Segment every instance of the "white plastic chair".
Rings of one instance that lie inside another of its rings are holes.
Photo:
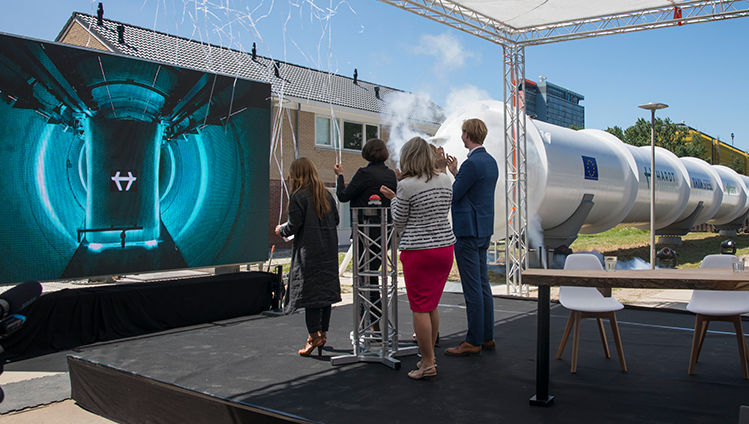
[[[556,358],[560,360],[573,326],[574,331],[571,374],[576,372],[579,341],[580,322],[586,318],[596,318],[606,357],[611,358],[602,319],[609,319],[622,371],[627,371],[615,311],[622,309],[623,305],[612,297],[604,297],[595,287],[583,287],[561,286],[559,294],[559,301],[563,306],[571,311]],[[597,256],[587,253],[570,254],[566,259],[564,269],[585,270],[603,270],[601,262]]]
[[[749,379],[749,352],[742,328],[741,314],[749,313],[749,291],[724,291],[694,290],[687,309],[696,314],[696,320],[688,373],[692,375],[701,350],[710,321],[723,321],[733,323],[736,333],[743,376],[744,379]],[[699,268],[724,267],[732,267],[732,260],[736,255],[720,254],[705,256]]]

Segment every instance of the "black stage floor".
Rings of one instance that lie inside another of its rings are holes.
[[[749,382],[742,379],[736,340],[729,325],[712,324],[708,336],[694,376],[687,375],[694,319],[692,314],[628,308],[617,313],[629,372],[621,372],[606,323],[613,358],[605,359],[596,326],[593,320],[583,322],[577,374],[570,374],[571,340],[562,360],[553,359],[569,313],[560,304],[551,305],[551,395],[556,396],[553,406],[547,408],[528,405],[535,391],[536,325],[536,301],[495,298],[497,351],[478,357],[453,358],[444,355],[444,349],[462,341],[466,325],[462,294],[445,294],[440,303],[441,339],[437,351],[438,381],[413,381],[405,374],[416,366],[417,356],[404,357],[399,371],[373,362],[332,367],[329,358],[351,352],[352,305],[335,307],[323,359],[301,357],[296,353],[306,338],[303,313],[279,317],[253,317],[217,325],[89,347],[78,352],[79,357],[216,396],[290,414],[323,423],[555,423],[738,423],[740,405],[749,405]],[[406,296],[399,296],[400,338],[410,340],[412,326]]]

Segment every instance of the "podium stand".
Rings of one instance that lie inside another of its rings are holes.
[[[378,362],[395,369],[400,369],[400,362],[396,357],[417,354],[418,346],[399,347],[398,325],[397,254],[396,232],[390,216],[390,209],[383,207],[361,207],[352,209],[353,284],[353,330],[351,334],[353,354],[340,356],[331,358],[331,365],[342,365],[360,362]],[[376,291],[380,293],[379,299],[373,300],[370,294]]]

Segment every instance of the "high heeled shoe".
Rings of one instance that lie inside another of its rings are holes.
[[[324,346],[327,342],[327,332],[320,331],[318,334],[320,338],[320,340],[318,346],[318,357],[322,357],[322,350]]]
[[[300,356],[309,357],[316,347],[318,350],[318,357],[322,357],[322,348],[326,342],[325,338],[320,337],[320,332],[315,333],[310,333],[304,348],[299,350],[298,352]]]
[[[436,381],[437,370],[435,365],[422,369],[411,370],[408,374],[408,376],[413,379],[418,380],[426,378],[430,379],[430,381]]]
[[[421,368],[422,363],[421,359],[420,361],[418,361],[416,365],[418,367],[416,368]],[[436,367],[437,367],[436,360],[434,360],[433,366]]]

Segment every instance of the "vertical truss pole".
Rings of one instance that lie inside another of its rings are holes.
[[[418,346],[399,347],[398,325],[397,248],[396,230],[391,217],[389,208],[379,207],[352,208],[353,278],[353,330],[351,334],[353,353],[331,358],[331,365],[342,365],[360,362],[371,362],[380,363],[399,370],[401,363],[398,357],[418,354]],[[380,300],[372,302],[370,294],[375,291],[380,292]],[[375,260],[380,261],[380,269],[376,271],[372,265]],[[379,236],[375,237],[371,230],[379,226]],[[373,279],[378,281],[372,284]]]
[[[505,254],[507,293],[528,296],[528,287],[522,284],[522,270],[528,267],[528,236],[527,225],[528,221],[527,202],[527,164],[525,126],[526,122],[525,105],[525,66],[524,47],[516,45],[503,46],[504,60],[504,127],[505,161],[505,199],[506,235]]]

